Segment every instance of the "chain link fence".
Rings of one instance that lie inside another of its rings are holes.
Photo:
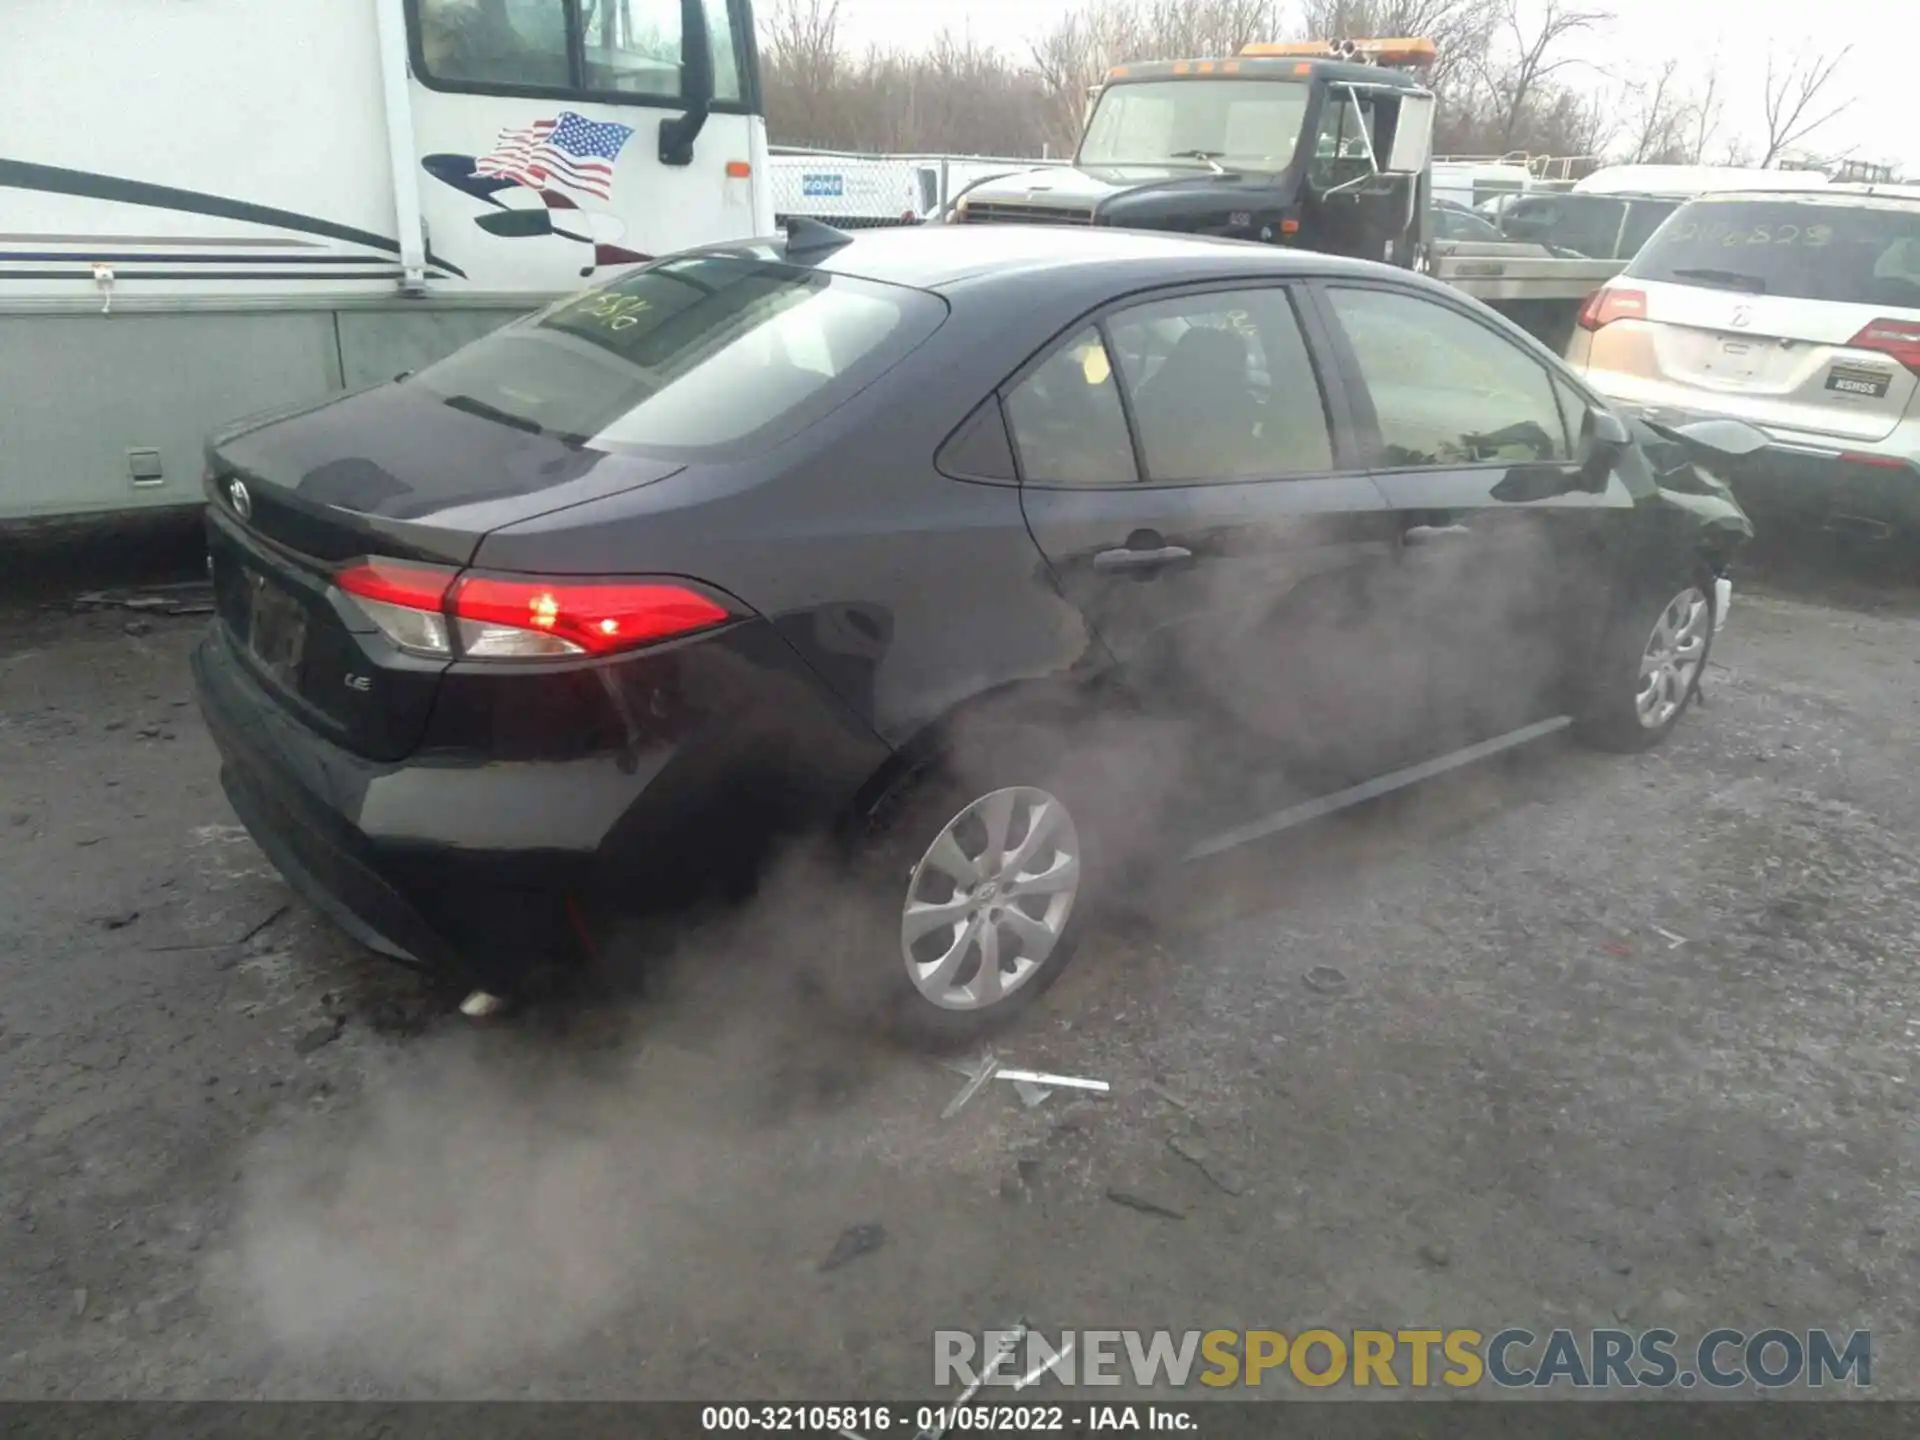
[[[885,155],[775,147],[771,151],[771,185],[776,224],[794,216],[817,219],[843,229],[911,225],[941,219],[958,195],[970,186],[992,178],[1065,162],[1033,158],[933,155]]]

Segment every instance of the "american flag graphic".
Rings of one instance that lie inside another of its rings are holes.
[[[502,129],[494,151],[475,162],[475,174],[510,179],[540,191],[557,186],[609,200],[614,162],[634,130],[619,123],[590,121],[575,112],[562,112],[554,119],[538,121],[527,127]]]

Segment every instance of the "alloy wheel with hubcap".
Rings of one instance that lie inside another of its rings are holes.
[[[1670,723],[1691,695],[1707,651],[1712,624],[1712,604],[1701,589],[1691,586],[1672,598],[1659,614],[1641,656],[1635,707],[1640,724],[1647,730],[1658,730]]]
[[[911,872],[900,922],[901,955],[913,986],[925,1000],[946,1011],[982,1011],[999,1005],[1031,982],[1058,949],[1080,891],[1083,859],[1078,831],[1064,803],[1043,789],[1020,786],[997,789],[972,801],[943,827]]]

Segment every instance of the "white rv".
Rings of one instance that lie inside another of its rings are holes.
[[[233,417],[387,379],[616,268],[689,245],[770,232],[773,210],[750,0],[66,0],[0,0],[0,522],[198,502],[204,433]]]

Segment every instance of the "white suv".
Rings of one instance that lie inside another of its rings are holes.
[[[1737,489],[1758,510],[1812,510],[1832,527],[1879,539],[1920,527],[1920,258],[1920,188],[1846,185],[1802,193],[1738,192],[1698,197],[1684,205],[1651,237],[1624,272],[1594,294],[1583,309],[1566,358],[1597,390],[1623,407],[1670,421],[1723,415],[1753,423],[1775,442],[1733,478]]]

